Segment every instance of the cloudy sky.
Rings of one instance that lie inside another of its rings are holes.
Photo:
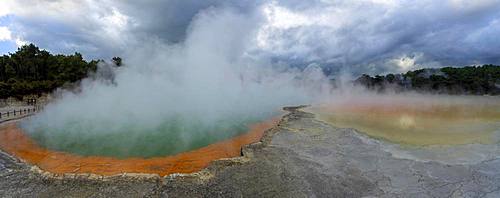
[[[31,42],[54,53],[72,53],[76,51],[83,53],[87,59],[98,58],[107,59],[112,56],[125,56],[131,53],[137,48],[144,48],[145,43],[161,43],[167,45],[181,45],[192,29],[194,23],[207,23],[206,32],[214,32],[210,36],[217,40],[226,36],[225,31],[232,32],[245,31],[245,36],[232,38],[228,43],[214,44],[214,50],[219,45],[231,45],[232,41],[245,44],[235,46],[236,55],[258,60],[265,60],[300,67],[315,64],[334,70],[349,70],[355,73],[374,73],[397,72],[424,67],[432,67],[491,63],[500,65],[500,0],[417,0],[279,0],[275,1],[243,0],[226,1],[222,0],[168,0],[164,1],[148,0],[143,1],[129,0],[0,0],[0,54],[12,52],[20,45]],[[212,23],[204,18],[217,18],[221,23]]]

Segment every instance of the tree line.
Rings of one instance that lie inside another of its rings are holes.
[[[67,83],[74,83],[88,76],[92,72],[96,72],[98,63],[104,60],[95,60],[87,61],[83,59],[82,54],[76,52],[71,55],[64,55],[60,54],[54,55],[45,50],[42,50],[33,44],[30,44],[19,47],[16,52],[6,55],[0,56],[0,98],[15,97],[19,97],[30,94],[38,94],[50,92]],[[112,59],[116,65],[121,64],[121,58],[117,57]]]
[[[364,74],[359,79],[355,80],[355,84],[359,84],[373,90],[381,92],[390,90],[398,92],[411,90],[421,92],[441,93],[452,94],[496,95],[500,94],[500,66],[490,65],[474,66],[468,66],[455,68],[453,67],[446,67],[438,69],[422,69],[411,71],[401,74],[388,74],[384,76],[380,75],[372,76]]]
[[[88,61],[84,60],[81,54],[76,52],[71,55],[64,55],[60,54],[54,55],[45,50],[42,50],[33,44],[21,46],[16,52],[6,55],[0,56],[0,98],[15,97],[21,97],[25,95],[46,93],[54,91],[57,88],[69,83],[75,83],[86,77],[91,73],[96,72],[99,62],[106,63],[102,60],[94,60]],[[481,66],[469,66],[457,68],[449,67],[437,69],[421,69],[399,74],[376,75],[374,77],[364,74],[353,82],[379,92],[390,90],[398,92],[412,90],[424,92],[455,94],[476,94],[480,95],[487,94],[496,95],[500,94],[500,66],[492,65],[483,65]],[[115,57],[111,60],[114,66],[122,66],[122,59],[119,57]]]

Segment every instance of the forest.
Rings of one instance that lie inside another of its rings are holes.
[[[397,92],[406,91],[429,92],[433,93],[456,94],[489,95],[496,95],[500,94],[500,66],[488,64],[480,66],[450,67],[426,69],[422,69],[411,71],[401,74],[397,74],[377,75],[373,77],[365,74],[358,78],[355,83],[380,92],[389,91],[393,91]]]
[[[98,63],[103,60],[95,60],[87,61],[83,59],[82,54],[76,52],[71,55],[64,55],[60,54],[54,55],[47,51],[39,48],[33,44],[21,46],[16,52],[6,55],[0,56],[0,98],[15,97],[20,97],[24,95],[45,93],[50,92],[68,83],[74,83],[88,76],[92,72],[96,72]],[[112,59],[116,65],[121,65],[121,58],[117,57]]]
[[[54,55],[47,51],[39,48],[33,44],[21,46],[16,52],[6,55],[0,56],[0,98],[15,97],[21,97],[25,95],[46,93],[54,91],[55,89],[64,85],[77,82],[95,72],[100,62],[105,63],[105,60],[95,60],[87,61],[83,59],[82,54],[76,52],[71,55],[64,55],[60,54]],[[500,94],[500,66],[490,65],[458,67],[457,68],[451,67],[415,70],[400,74],[392,74],[371,76],[364,74],[355,80],[354,83],[379,92],[392,91],[398,92],[409,91],[453,94],[496,95]],[[122,59],[119,57],[115,57],[111,59],[115,66],[122,66]]]

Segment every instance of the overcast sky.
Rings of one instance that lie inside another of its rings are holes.
[[[0,54],[12,52],[20,45],[31,42],[54,53],[66,53],[81,52],[87,59],[96,58],[108,59],[113,56],[125,56],[136,48],[152,40],[168,45],[181,45],[193,26],[192,22],[204,23],[202,18],[208,15],[230,17],[238,17],[244,28],[234,22],[222,23],[216,27],[206,27],[208,32],[213,28],[217,34],[213,34],[214,39],[225,36],[223,30],[233,31],[240,29],[251,32],[250,36],[241,37],[247,44],[238,46],[237,55],[259,60],[263,59],[300,67],[315,64],[335,70],[346,69],[356,73],[373,73],[398,72],[424,67],[456,66],[487,63],[500,64],[500,0],[418,0],[282,0],[274,1],[240,0],[227,1],[219,0],[169,0],[163,1],[147,0],[143,1],[129,0],[0,0]],[[232,14],[223,14],[229,10]]]

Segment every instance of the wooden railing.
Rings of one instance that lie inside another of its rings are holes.
[[[36,113],[38,110],[39,109],[35,106],[31,107],[23,107],[21,108],[8,111],[0,112],[0,121],[5,120],[11,119],[27,115]]]

